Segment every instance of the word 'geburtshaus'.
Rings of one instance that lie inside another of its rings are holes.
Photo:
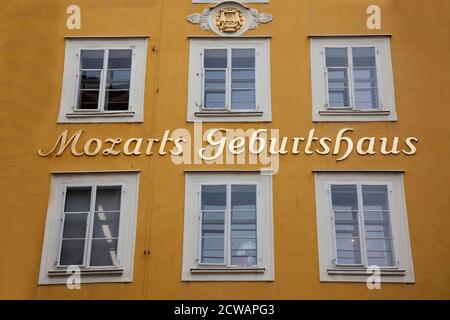
[[[159,155],[163,156],[169,153],[173,156],[182,156],[186,151],[190,151],[193,145],[199,146],[195,152],[197,156],[206,161],[214,161],[226,153],[237,155],[245,154],[246,150],[253,155],[265,154],[274,155],[284,155],[289,153],[296,155],[303,153],[307,155],[317,154],[338,156],[337,161],[345,160],[355,150],[360,155],[397,155],[402,153],[406,155],[414,155],[417,151],[416,145],[419,139],[412,137],[408,137],[402,140],[398,137],[362,137],[355,141],[347,135],[355,130],[352,128],[344,128],[338,131],[335,138],[325,137],[317,137],[314,128],[310,130],[307,137],[279,138],[277,129],[270,129],[271,137],[268,137],[269,129],[249,129],[245,131],[241,129],[210,129],[198,137],[194,135],[194,140],[191,139],[190,132],[184,129],[177,129],[171,133],[169,129],[165,131],[162,138],[132,138],[124,139],[119,137],[102,139],[92,137],[81,144],[80,139],[85,130],[81,129],[69,137],[68,130],[64,130],[59,136],[52,148],[48,151],[38,150],[38,156],[45,157],[53,155],[57,157],[61,155],[70,147],[70,152],[75,156],[96,156],[100,154],[104,156],[116,156],[122,154],[128,156],[138,156],[142,155],[151,156],[157,147]]]

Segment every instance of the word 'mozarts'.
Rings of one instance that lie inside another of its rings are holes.
[[[169,154],[181,157],[194,146],[199,146],[195,152],[197,156],[206,161],[213,161],[219,158],[226,152],[236,155],[245,154],[246,150],[253,155],[267,154],[274,155],[281,155],[290,154],[297,155],[303,153],[307,155],[313,154],[338,156],[337,161],[346,160],[354,150],[360,155],[397,155],[401,153],[411,156],[417,152],[416,146],[418,139],[414,137],[408,137],[402,140],[398,137],[363,137],[355,140],[348,135],[355,131],[352,127],[339,130],[334,138],[326,137],[316,137],[315,129],[311,129],[306,137],[278,137],[278,130],[270,129],[271,137],[267,137],[268,129],[250,129],[245,131],[240,129],[208,129],[204,140],[202,134],[196,135],[191,139],[190,133],[185,130],[181,136],[178,129],[174,131],[166,130],[162,138],[132,138],[124,139],[120,137],[103,139],[95,138],[90,138],[83,143],[79,142],[85,130],[81,129],[69,137],[68,130],[64,130],[58,137],[52,148],[47,151],[39,150],[38,155],[42,157],[47,157],[52,155],[61,156],[68,148],[73,156],[116,156],[122,154],[128,156],[152,156],[157,148],[159,155],[163,156]]]

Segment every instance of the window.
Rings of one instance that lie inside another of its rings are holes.
[[[318,172],[316,176],[317,215],[321,277],[321,281],[367,281],[367,268],[371,266],[379,266],[383,282],[414,282],[409,241],[406,211],[404,200],[402,174],[394,173],[332,173]]]
[[[224,2],[224,0],[192,0],[192,3],[219,3]],[[269,0],[241,0],[238,2],[243,3],[268,3],[271,1]]]
[[[271,121],[270,106],[270,95],[268,39],[253,39],[242,41],[242,39],[219,39],[215,40],[205,39],[191,39],[188,121],[200,120],[205,121]]]
[[[385,37],[349,38],[311,38],[312,83],[313,95],[313,121],[373,121],[396,120],[392,70],[390,54],[389,39]]]
[[[137,173],[102,173],[100,174],[55,174],[52,178],[52,185],[47,220],[39,284],[64,283],[68,275],[67,268],[75,266],[80,268],[83,282],[127,282],[132,280],[132,270],[137,199]]]
[[[273,248],[271,194],[271,176],[264,176],[257,173],[209,173],[194,172],[186,174],[186,198],[183,269],[183,281],[268,281],[273,280]]]
[[[146,54],[147,39],[143,38],[123,39],[90,39],[72,38],[67,40],[63,89],[61,101],[61,107],[58,122],[143,122],[143,95],[145,76]]]

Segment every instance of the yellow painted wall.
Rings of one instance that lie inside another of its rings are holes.
[[[282,136],[305,136],[310,128],[315,128],[319,136],[334,136],[341,127],[352,127],[357,131],[352,137],[373,136],[419,137],[418,152],[413,156],[359,156],[354,154],[346,161],[338,162],[331,156],[289,154],[281,157],[281,169],[273,179],[275,254],[275,281],[270,283],[181,283],[185,166],[175,166],[168,156],[136,157],[74,157],[67,153],[61,157],[39,158],[35,151],[51,146],[60,132],[68,127],[71,132],[84,127],[89,137],[160,137],[165,129],[192,128],[185,120],[187,111],[188,35],[210,35],[185,21],[188,14],[202,11],[207,5],[196,5],[187,0],[3,0],[0,4],[0,151],[0,298],[51,299],[93,298],[157,299],[203,299],[207,298],[244,299],[359,299],[450,298],[450,218],[449,185],[450,47],[450,0],[271,0],[270,4],[249,5],[274,15],[275,20],[246,35],[271,35],[271,69],[273,122],[266,124],[224,124],[229,128],[279,128]],[[365,284],[320,283],[319,278],[313,169],[405,169],[405,187],[416,284],[383,284],[382,290],[368,290]],[[120,169],[141,169],[133,284],[84,284],[81,290],[68,291],[64,285],[37,286],[48,199],[51,171],[114,170]],[[141,124],[57,124],[63,72],[65,36],[117,36],[122,35],[150,35],[145,90],[145,121]],[[309,46],[308,34],[376,34],[392,34],[391,40],[398,122],[358,123],[326,123],[312,124]],[[366,6],[378,3],[382,9],[382,31],[366,30]],[[66,30],[66,6],[76,3],[82,8],[82,30]],[[151,251],[151,256],[143,256],[146,249]]]

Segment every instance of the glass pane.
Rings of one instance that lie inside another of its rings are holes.
[[[255,92],[254,88],[249,90],[232,90],[232,97],[231,95],[232,104],[231,108],[235,110],[240,109],[254,109],[256,108],[255,97]]]
[[[352,48],[353,62],[353,66],[356,67],[376,66],[375,49],[374,47],[371,47],[367,48]]]
[[[257,264],[257,244],[256,239],[232,239],[231,244],[231,264],[239,266],[249,266]]]
[[[357,212],[346,212],[338,211],[334,213],[335,221],[335,231],[337,237],[345,237],[350,238],[359,237],[359,229],[358,216]]]
[[[389,212],[364,212],[365,226],[365,232],[367,238],[372,238],[381,237],[383,238],[388,237],[392,237],[392,234],[390,226],[389,216]]]
[[[101,71],[81,71],[80,76],[80,89],[99,89],[100,85]]]
[[[132,58],[132,50],[128,49],[126,50],[110,50],[109,52],[108,69],[127,69],[131,68]]]
[[[361,250],[360,243],[359,239],[351,238],[336,238],[337,254],[337,260],[338,264],[361,264]]]
[[[353,211],[358,209],[357,198],[357,189],[356,185],[331,185],[332,209],[334,210],[338,210]]]
[[[99,91],[80,91],[79,94],[79,102],[78,109],[98,109]]]
[[[363,200],[364,210],[389,210],[388,201],[388,190],[387,185],[363,185],[362,188]]]
[[[226,204],[226,185],[203,185],[201,189],[201,210],[225,210]]]
[[[129,106],[129,91],[127,90],[115,91],[108,91],[108,89],[105,93],[105,110],[111,110],[109,111],[118,110],[128,110]]]
[[[356,109],[374,109],[378,108],[378,89],[374,88],[375,89],[356,89],[355,92],[355,105]]]
[[[117,263],[117,240],[92,240],[91,254],[90,261],[90,266],[115,266]]]
[[[256,185],[231,185],[231,210],[234,211],[238,210],[247,211],[251,210],[256,211]]]
[[[66,214],[64,218],[63,234],[63,238],[67,239],[68,238],[85,238],[86,231],[87,213],[83,213],[85,214]]]
[[[368,265],[376,265],[381,267],[386,266],[393,266],[395,265],[393,257],[392,243],[392,239],[367,239],[366,241],[368,261]]]
[[[81,69],[103,69],[104,51],[105,50],[81,50],[81,54],[80,65]]]
[[[224,238],[225,212],[203,212],[202,217],[202,237],[217,237]]]
[[[72,265],[83,265],[84,247],[85,240],[62,240],[61,255],[59,264],[67,266]]]
[[[326,59],[326,66],[329,67],[347,67],[348,65],[348,57],[347,48],[327,48],[325,49]]]
[[[232,212],[231,229],[231,238],[256,238],[257,234],[256,215],[255,211],[238,211]]]
[[[346,107],[350,106],[349,100],[348,89],[330,89],[329,92],[329,106],[332,107]]]
[[[224,70],[206,70],[205,73],[205,89],[220,89],[224,91],[226,88],[226,71]]]
[[[255,49],[232,49],[232,68],[255,68]]]
[[[130,87],[130,70],[109,70],[108,73],[108,78],[106,88],[109,89],[129,89]]]
[[[223,109],[226,107],[225,104],[226,97],[225,92],[225,90],[214,90],[208,89],[206,90],[205,91],[205,97],[204,106],[205,108],[214,109]]]
[[[232,70],[232,89],[254,89],[255,87],[255,70],[251,69],[240,69],[238,70]]]
[[[66,191],[65,212],[86,212],[90,211],[91,187],[68,187]]]
[[[105,187],[98,187],[97,189],[96,202],[95,211],[120,211],[121,197],[121,186],[109,186]]]
[[[204,52],[204,68],[227,68],[227,50],[225,49],[205,49]]]
[[[107,213],[103,212],[99,212],[94,214],[93,238],[105,238],[107,239],[118,238],[119,230],[120,212],[109,212]]]
[[[347,68],[329,68],[328,71],[328,85],[329,89],[341,89],[348,88],[348,72]]]
[[[361,89],[376,88],[377,86],[377,75],[376,68],[374,67],[370,67],[366,68],[354,68],[353,70],[353,74],[355,86],[356,89]]]
[[[202,254],[201,261],[204,263],[215,263],[217,264],[224,263],[224,238],[202,238]]]

